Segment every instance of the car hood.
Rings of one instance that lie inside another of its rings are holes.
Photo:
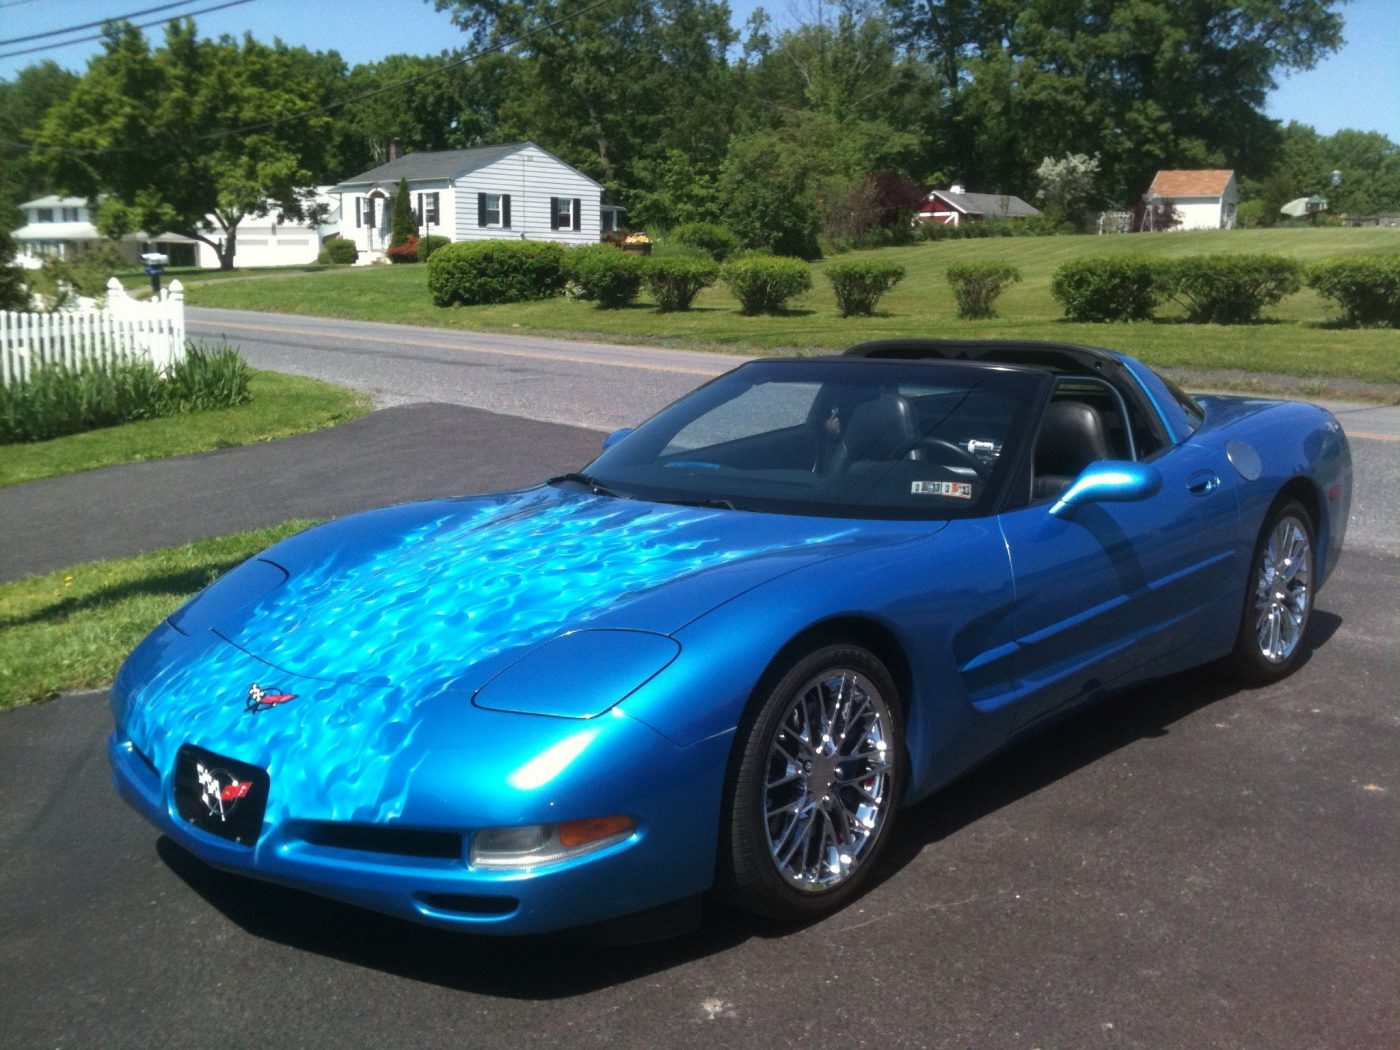
[[[207,629],[277,670],[317,680],[389,688],[419,695],[475,689],[523,653],[566,631],[590,627],[669,633],[744,591],[805,565],[861,548],[925,537],[940,526],[934,522],[863,522],[666,505],[569,492],[548,486],[490,497],[411,504],[354,516],[302,534],[278,545],[210,590],[173,620],[188,635]],[[249,582],[259,563],[262,576]]]

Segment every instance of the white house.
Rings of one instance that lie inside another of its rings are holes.
[[[1147,194],[1149,201],[1155,197],[1170,202],[1181,221],[1175,229],[1185,230],[1206,229],[1230,229],[1235,226],[1238,201],[1238,192],[1233,169],[1201,169],[1197,170],[1165,170],[1157,172]]]
[[[176,234],[149,235],[143,232],[132,233],[115,242],[102,236],[94,226],[88,201],[84,198],[47,196],[21,204],[28,222],[12,233],[17,243],[17,263],[28,268],[38,268],[46,257],[70,258],[101,246],[114,245],[121,256],[138,266],[140,252],[154,251],[169,255],[171,265],[216,269],[219,265],[217,254],[209,244]],[[277,222],[275,210],[264,217],[246,216],[238,226],[235,259],[236,267],[292,265],[315,262],[322,241],[340,228],[339,203],[327,187],[318,187],[313,200],[328,207],[330,214],[319,226]]]
[[[389,244],[393,198],[401,179],[407,180],[421,236],[445,236],[454,241],[481,239],[526,239],[578,244],[599,242],[603,220],[601,185],[530,141],[462,150],[409,153],[341,182],[333,188],[341,198],[341,235],[356,242],[362,264],[381,257]]]

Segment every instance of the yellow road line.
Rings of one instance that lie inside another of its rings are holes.
[[[1400,435],[1390,435],[1346,430],[1346,436],[1350,439],[1356,439],[1376,441],[1391,442],[1400,441]]]
[[[715,371],[624,360],[601,360],[595,357],[543,351],[529,351],[482,347],[401,337],[388,337],[281,326],[269,326],[230,322],[214,322],[198,321],[196,326],[218,330],[235,330],[325,338],[332,340],[348,339],[393,346],[409,346],[563,362],[700,376],[709,378],[719,374]],[[735,361],[736,368],[744,359],[739,357]]]

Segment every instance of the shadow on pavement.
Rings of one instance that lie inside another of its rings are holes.
[[[806,928],[770,922],[708,904],[701,928],[670,940],[622,947],[574,942],[568,936],[504,938],[474,936],[417,925],[274,884],[265,883],[210,867],[164,836],[156,843],[160,859],[187,885],[250,935],[301,950],[444,988],[522,1000],[546,1000],[582,995],[730,950],[753,937],[782,938]],[[890,850],[872,886],[894,877],[925,849],[961,829],[1139,740],[1164,736],[1172,724],[1194,712],[1249,688],[1223,677],[1196,670],[1117,695],[1108,702],[1073,716],[1003,753],[904,813]],[[1300,666],[1337,631],[1343,622],[1336,614],[1314,609]]]

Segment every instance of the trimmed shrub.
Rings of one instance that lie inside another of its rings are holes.
[[[1258,320],[1263,307],[1277,304],[1283,297],[1299,290],[1301,268],[1297,262],[1280,255],[1202,255],[1156,263],[1156,285],[1160,293],[1185,308],[1190,322],[1227,325],[1251,323]]]
[[[736,253],[740,246],[738,238],[728,227],[715,223],[695,222],[681,225],[671,231],[670,239],[682,245],[699,250],[718,262],[723,262]]]
[[[1008,264],[989,261],[958,263],[946,269],[946,279],[952,287],[958,307],[958,316],[967,319],[984,319],[996,317],[995,302],[1006,286],[1021,281],[1021,275],[1018,269]]]
[[[442,247],[433,252],[427,264],[428,288],[436,306],[491,304],[526,301],[550,298],[561,292],[568,278],[565,249],[555,242],[486,240],[457,242]]]
[[[1307,273],[1307,284],[1325,298],[1335,302],[1343,309],[1342,322],[1352,325],[1387,325],[1400,328],[1400,255],[1392,256],[1338,258],[1314,264]]]
[[[714,260],[702,255],[671,255],[667,256],[654,256],[646,260],[643,270],[643,275],[648,289],[662,312],[687,311],[699,291],[714,284],[719,274],[719,266]]]
[[[252,400],[248,388],[250,372],[242,357],[226,346],[209,351],[187,343],[187,361],[172,366],[164,377],[146,358],[94,360],[73,368],[58,362],[34,367],[24,381],[0,385],[0,442],[39,441],[110,426],[189,411],[228,407]]]
[[[721,271],[722,278],[734,296],[739,300],[742,314],[777,313],[784,309],[787,300],[810,289],[812,285],[810,265],[800,260],[781,256],[756,254],[741,257],[726,264]]]
[[[418,246],[419,238],[415,235],[410,235],[402,244],[392,245],[388,248],[386,253],[392,264],[400,264],[417,263],[419,259]]]
[[[832,263],[826,267],[826,275],[833,285],[839,316],[870,315],[881,297],[905,276],[905,269],[901,266],[880,260],[852,259]]]
[[[166,372],[166,396],[179,411],[186,412],[231,407],[252,402],[250,383],[252,372],[242,355],[226,343],[209,349],[189,343],[184,359],[171,365]]]
[[[390,255],[393,259],[392,248],[403,245],[412,237],[416,243],[418,225],[411,201],[411,195],[406,179],[401,177],[392,204],[391,218]],[[412,261],[405,259],[401,261]]]
[[[353,240],[345,238],[334,237],[325,241],[316,261],[323,264],[352,264],[358,259],[358,249]]]
[[[433,252],[451,242],[450,237],[435,235],[430,235],[419,238],[417,245],[418,262],[427,262]]]
[[[595,301],[600,308],[613,309],[624,307],[637,297],[642,279],[643,257],[607,244],[596,244],[571,249],[568,253],[568,274],[579,288],[579,297]]]
[[[1050,288],[1052,296],[1063,306],[1066,320],[1096,323],[1103,322],[1149,320],[1157,300],[1154,269],[1150,260],[1135,256],[1109,256],[1074,260],[1064,263],[1055,271]]]

